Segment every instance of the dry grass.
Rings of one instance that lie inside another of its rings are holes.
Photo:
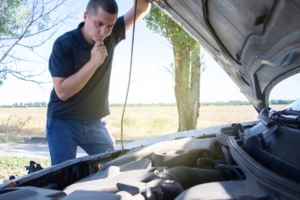
[[[124,138],[129,140],[131,139],[135,140],[147,138],[165,134],[177,132],[178,124],[178,117],[177,108],[175,107],[130,107],[126,108],[126,111],[124,125]],[[12,138],[23,137],[31,137],[36,136],[41,137],[45,137],[46,112],[47,108],[0,108],[0,141],[6,141],[8,137]],[[203,106],[200,110],[200,116],[197,128],[203,128],[207,127],[233,123],[237,123],[247,121],[257,120],[257,113],[252,106]],[[122,108],[120,107],[111,107],[111,115],[105,118],[109,123],[107,127],[108,129],[116,139],[120,139],[120,131]],[[271,106],[277,110],[286,107],[284,105]]]
[[[46,108],[0,108],[0,133],[3,134],[7,134],[11,136],[45,136],[45,128],[46,118]]]

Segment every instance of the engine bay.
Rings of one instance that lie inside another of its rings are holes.
[[[23,199],[37,197],[44,199],[110,199],[165,200],[174,199],[178,200],[199,199],[288,199],[300,196],[298,191],[300,179],[299,175],[300,170],[299,155],[296,154],[300,140],[300,130],[275,123],[262,111],[259,117],[260,121],[248,125],[236,124],[220,126],[215,134],[190,137],[182,137],[135,148],[128,150],[122,155],[122,151],[111,151],[95,157],[88,157],[65,162],[43,170],[35,172],[6,184],[2,184],[0,191],[0,199]]]
[[[78,190],[91,191],[98,191],[114,193],[118,195],[131,195],[130,198],[147,199],[173,199],[182,192],[194,186],[204,183],[231,180],[237,180],[244,179],[240,170],[233,162],[231,158],[226,159],[231,161],[231,167],[225,167],[226,161],[224,153],[225,150],[227,156],[230,156],[226,147],[224,147],[213,138],[199,139],[193,138],[191,139],[183,139],[159,143],[143,149],[136,153],[130,153],[103,165],[99,171],[94,174],[71,185],[64,189],[64,192],[69,195]],[[228,168],[233,173],[227,173]],[[220,170],[215,170],[216,166]],[[127,162],[128,159],[133,161]],[[118,163],[126,163],[121,165]],[[141,159],[135,159],[142,157]]]

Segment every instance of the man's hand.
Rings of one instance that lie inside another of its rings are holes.
[[[92,50],[91,51],[91,58],[90,60],[91,64],[95,66],[95,67],[99,67],[104,61],[108,54],[107,51],[106,46],[105,48],[104,43],[103,41],[99,41],[97,42],[96,42]]]
[[[136,22],[140,21],[148,12],[150,9],[150,5],[149,0],[133,0],[133,7],[124,15],[125,25],[125,29],[126,31],[130,29],[133,25],[134,23],[135,5],[136,1],[138,1],[137,5],[136,18]]]

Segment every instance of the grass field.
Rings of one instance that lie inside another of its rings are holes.
[[[126,108],[124,124],[124,139],[131,140],[137,140],[156,136],[171,133],[177,132],[178,126],[178,115],[176,106],[162,107],[130,107]],[[13,141],[18,142],[22,140],[22,137],[45,137],[46,112],[46,108],[0,108],[0,142]],[[202,106],[200,109],[200,116],[198,120],[197,128],[202,128],[227,124],[256,120],[258,115],[253,106]],[[110,123],[106,126],[110,132],[116,139],[120,139],[120,132],[122,109],[121,107],[113,107],[110,109],[112,114],[105,118]],[[277,105],[272,107],[277,110],[284,108],[287,105]]]

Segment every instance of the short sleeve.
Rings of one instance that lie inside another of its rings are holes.
[[[63,46],[60,42],[56,41],[54,44],[53,48],[52,53],[49,60],[49,70],[51,74],[52,77],[59,77],[66,78],[70,76],[74,73],[74,60],[71,55],[69,51],[68,53],[67,47]]]
[[[113,32],[116,43],[116,45],[121,41],[125,39],[126,35],[125,26],[124,16],[122,16],[118,18],[113,28],[113,29],[112,33]]]

